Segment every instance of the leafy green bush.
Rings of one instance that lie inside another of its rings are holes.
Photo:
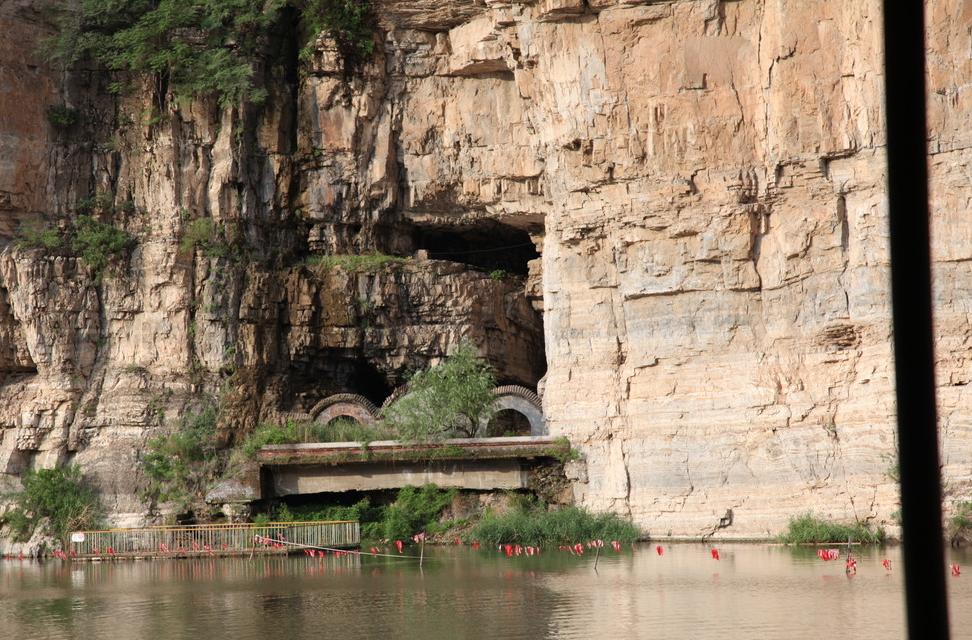
[[[364,498],[351,506],[333,505],[304,505],[291,507],[282,503],[275,511],[274,520],[282,522],[289,521],[358,521],[362,524],[380,522],[384,515],[384,506],[373,506],[369,498]]]
[[[75,206],[75,211],[77,215],[110,217],[117,213],[129,213],[134,211],[134,204],[129,201],[125,202],[121,205],[116,207],[114,196],[109,193],[98,193],[78,200]]]
[[[641,538],[641,533],[633,523],[615,514],[593,514],[578,507],[567,507],[549,512],[541,503],[533,503],[526,506],[522,505],[502,515],[487,512],[467,535],[468,539],[491,545],[502,544],[525,544],[541,546],[572,544],[594,540],[632,542]]]
[[[219,462],[219,449],[216,439],[216,429],[217,413],[215,408],[209,407],[198,413],[190,413],[183,417],[177,430],[173,433],[151,439],[147,444],[147,449],[141,460],[141,465],[150,482],[144,494],[147,498],[157,501],[175,501],[183,507],[189,506],[193,501],[204,497],[208,482],[215,476]]]
[[[948,532],[949,536],[953,542],[967,539],[972,536],[972,502],[968,501],[963,501],[955,505],[953,511],[953,515],[949,521]]]
[[[116,228],[109,224],[103,223],[90,216],[82,215],[75,220],[74,232],[70,242],[71,249],[83,258],[96,274],[100,275],[104,270],[110,261],[126,253],[134,243],[134,239],[124,231]]]
[[[339,268],[347,271],[358,272],[375,272],[386,266],[406,263],[407,258],[382,254],[374,253],[373,254],[351,255],[315,255],[308,258],[305,263],[310,266],[318,266],[327,269]]]
[[[106,223],[101,222],[89,215],[78,215],[72,225],[64,230],[37,226],[25,226],[19,230],[18,246],[29,248],[39,248],[50,252],[63,251],[79,256],[88,264],[99,278],[110,262],[126,254],[135,243],[134,239],[124,231]]]
[[[213,240],[215,232],[215,228],[211,218],[198,218],[191,221],[180,242],[180,249],[185,252],[189,252],[194,250],[198,247],[204,247]]]
[[[319,30],[329,31],[348,58],[361,59],[372,53],[373,42],[370,0],[225,0],[82,0],[78,12],[64,11],[54,49],[57,57],[68,66],[87,57],[114,70],[141,76],[153,76],[159,89],[164,91],[167,86],[179,97],[213,95],[224,105],[247,100],[258,104],[266,98],[266,90],[254,84],[254,66],[268,51],[267,43],[285,8],[296,9],[301,17],[303,30],[313,39]],[[312,50],[309,42],[304,51]]]
[[[57,539],[65,546],[69,532],[76,530],[95,528],[100,525],[102,512],[98,497],[94,490],[85,484],[80,468],[75,465],[50,469],[29,470],[22,476],[23,490],[11,495],[16,507],[4,515],[4,522],[10,527],[15,541],[27,541],[38,527],[42,525],[44,533]]]
[[[62,232],[58,229],[35,225],[24,225],[19,229],[17,243],[19,247],[30,249],[43,249],[47,251],[55,251],[60,249],[64,246],[65,240]]]
[[[442,490],[432,483],[419,488],[407,486],[400,489],[395,502],[386,508],[379,527],[369,528],[367,532],[373,535],[369,537],[383,538],[390,540],[400,539],[405,540],[417,533],[425,531],[437,522],[439,516],[446,507],[450,505],[457,494],[457,489]]]
[[[231,248],[225,237],[223,229],[217,227],[211,218],[199,218],[191,221],[180,242],[180,249],[184,252],[191,252],[198,248],[202,250],[206,257],[224,257],[229,255]]]
[[[467,345],[462,345],[458,351],[444,360],[440,365],[416,374],[409,383],[409,392],[389,406],[384,413],[384,423],[404,441],[436,441],[451,437],[462,436],[470,437],[475,435],[481,422],[487,421],[492,414],[495,380],[489,366]]]
[[[386,505],[374,505],[367,497],[352,505],[312,505],[290,506],[282,504],[276,508],[272,519],[276,521],[313,521],[358,520],[361,524],[363,538],[370,540],[409,540],[416,532],[438,532],[446,526],[437,522],[443,510],[451,504],[458,491],[454,489],[444,490],[430,484],[422,487],[407,486],[400,489],[393,503]]]
[[[328,32],[336,41],[339,49],[350,67],[371,56],[374,50],[374,30],[371,0],[306,0],[303,4],[304,29],[311,34]],[[313,52],[313,41],[309,41],[301,51],[301,57],[307,59]]]
[[[867,525],[859,522],[852,525],[839,524],[816,518],[812,514],[808,513],[801,516],[790,519],[787,532],[780,537],[781,542],[791,544],[844,543],[849,541],[865,544],[882,544],[885,539],[885,530],[879,527],[873,530]]]
[[[49,123],[54,129],[64,130],[68,129],[74,125],[79,121],[80,117],[78,110],[69,107],[63,104],[53,104],[48,106],[45,113]]]
[[[497,281],[501,281],[506,279],[509,274],[505,270],[501,269],[497,269],[490,272],[489,275],[490,279]]]

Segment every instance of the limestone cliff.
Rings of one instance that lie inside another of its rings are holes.
[[[890,525],[896,508],[879,2],[827,0],[448,0],[380,0],[376,55],[346,78],[337,48],[322,35],[312,61],[299,61],[285,32],[275,62],[259,72],[270,98],[260,107],[221,109],[204,101],[178,103],[151,86],[117,99],[97,69],[61,76],[46,65],[36,45],[51,31],[31,2],[0,1],[0,27],[13,36],[0,45],[0,233],[7,244],[0,259],[0,477],[11,486],[24,468],[74,460],[99,482],[118,523],[140,523],[150,514],[138,495],[140,447],[203,395],[237,398],[221,419],[228,434],[305,411],[329,392],[359,392],[379,403],[410,371],[440,359],[466,337],[475,343],[505,381],[540,387],[549,433],[567,435],[587,459],[576,468],[575,498],[586,506],[629,514],[652,535],[748,537],[774,535],[801,512]],[[930,11],[931,147],[944,471],[950,500],[972,493],[968,374],[972,234],[967,214],[971,11],[958,0],[932,0]],[[131,254],[99,276],[80,258],[18,247],[13,239],[21,225],[43,220],[66,225],[84,197],[108,194],[100,213],[137,240]],[[312,265],[308,255],[376,252],[417,257],[361,273]],[[45,108],[61,102],[80,111],[79,123],[62,131],[45,121]],[[219,233],[207,245],[187,246],[183,238],[203,218]],[[732,526],[716,529],[729,508]]]

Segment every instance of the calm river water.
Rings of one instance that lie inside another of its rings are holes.
[[[823,563],[812,550],[758,545],[719,545],[721,560],[713,560],[706,545],[666,545],[660,557],[653,545],[602,554],[595,574],[592,555],[576,558],[560,552],[508,559],[501,554],[464,548],[431,548],[421,573],[413,561],[367,557],[170,560],[96,564],[82,563],[0,561],[0,637],[4,639],[189,639],[288,640],[330,638],[491,638],[662,638],[711,639],[836,638],[873,639],[904,638],[903,586],[899,548],[860,551],[858,575],[846,578],[843,560]],[[953,638],[972,637],[972,553],[949,554],[965,570],[960,577],[948,577]],[[880,563],[887,557],[893,565],[890,575]]]

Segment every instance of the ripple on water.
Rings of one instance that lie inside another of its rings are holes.
[[[464,549],[434,549],[423,571],[407,560],[350,557],[319,560],[306,558],[222,559],[68,565],[60,563],[0,562],[0,638],[139,638],[271,640],[330,637],[351,638],[687,638],[696,639],[853,637],[857,639],[903,638],[903,598],[898,549],[860,551],[858,576],[846,578],[842,562],[821,562],[810,550],[758,545],[720,546],[721,560],[715,562],[704,545],[670,545],[661,557],[651,548],[602,556],[595,574],[590,555],[580,559],[552,551],[538,558],[512,558]],[[972,584],[960,578],[950,580],[951,608],[956,629],[972,624]],[[880,564],[888,556],[895,570],[890,575]],[[951,560],[968,564],[972,559],[961,553]]]

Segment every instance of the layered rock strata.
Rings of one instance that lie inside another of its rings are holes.
[[[19,50],[0,48],[0,233],[10,240],[23,221],[69,219],[83,196],[108,192],[116,205],[106,216],[138,240],[133,252],[99,279],[79,258],[8,246],[0,259],[0,468],[11,485],[23,468],[74,459],[98,480],[118,520],[137,522],[147,513],[132,484],[140,448],[149,435],[167,427],[200,394],[213,394],[232,377],[253,392],[225,418],[229,430],[307,410],[319,398],[336,391],[379,395],[468,338],[479,346],[505,381],[541,386],[548,433],[567,436],[585,455],[586,466],[572,464],[575,498],[585,506],[628,514],[651,535],[749,537],[775,536],[798,513],[891,526],[897,503],[887,244],[880,3],[830,0],[539,0],[535,2],[380,0],[376,56],[347,79],[336,47],[321,36],[314,60],[278,59],[259,72],[271,95],[264,107],[221,110],[203,100],[181,105],[147,88],[116,101],[106,93],[107,80],[92,70],[63,78]],[[972,239],[966,213],[970,12],[957,0],[933,0],[929,5],[930,130],[943,462],[949,502],[971,493],[968,296]],[[361,273],[306,267],[307,254],[412,253],[450,260],[418,260]],[[25,2],[0,4],[1,25],[25,47],[50,31]],[[63,100],[81,111],[83,122],[69,131],[54,131],[42,118],[47,105]],[[219,236],[207,246],[179,247],[194,219],[210,219]],[[488,277],[493,266],[525,278]],[[161,111],[146,119],[146,106],[162,103]]]

